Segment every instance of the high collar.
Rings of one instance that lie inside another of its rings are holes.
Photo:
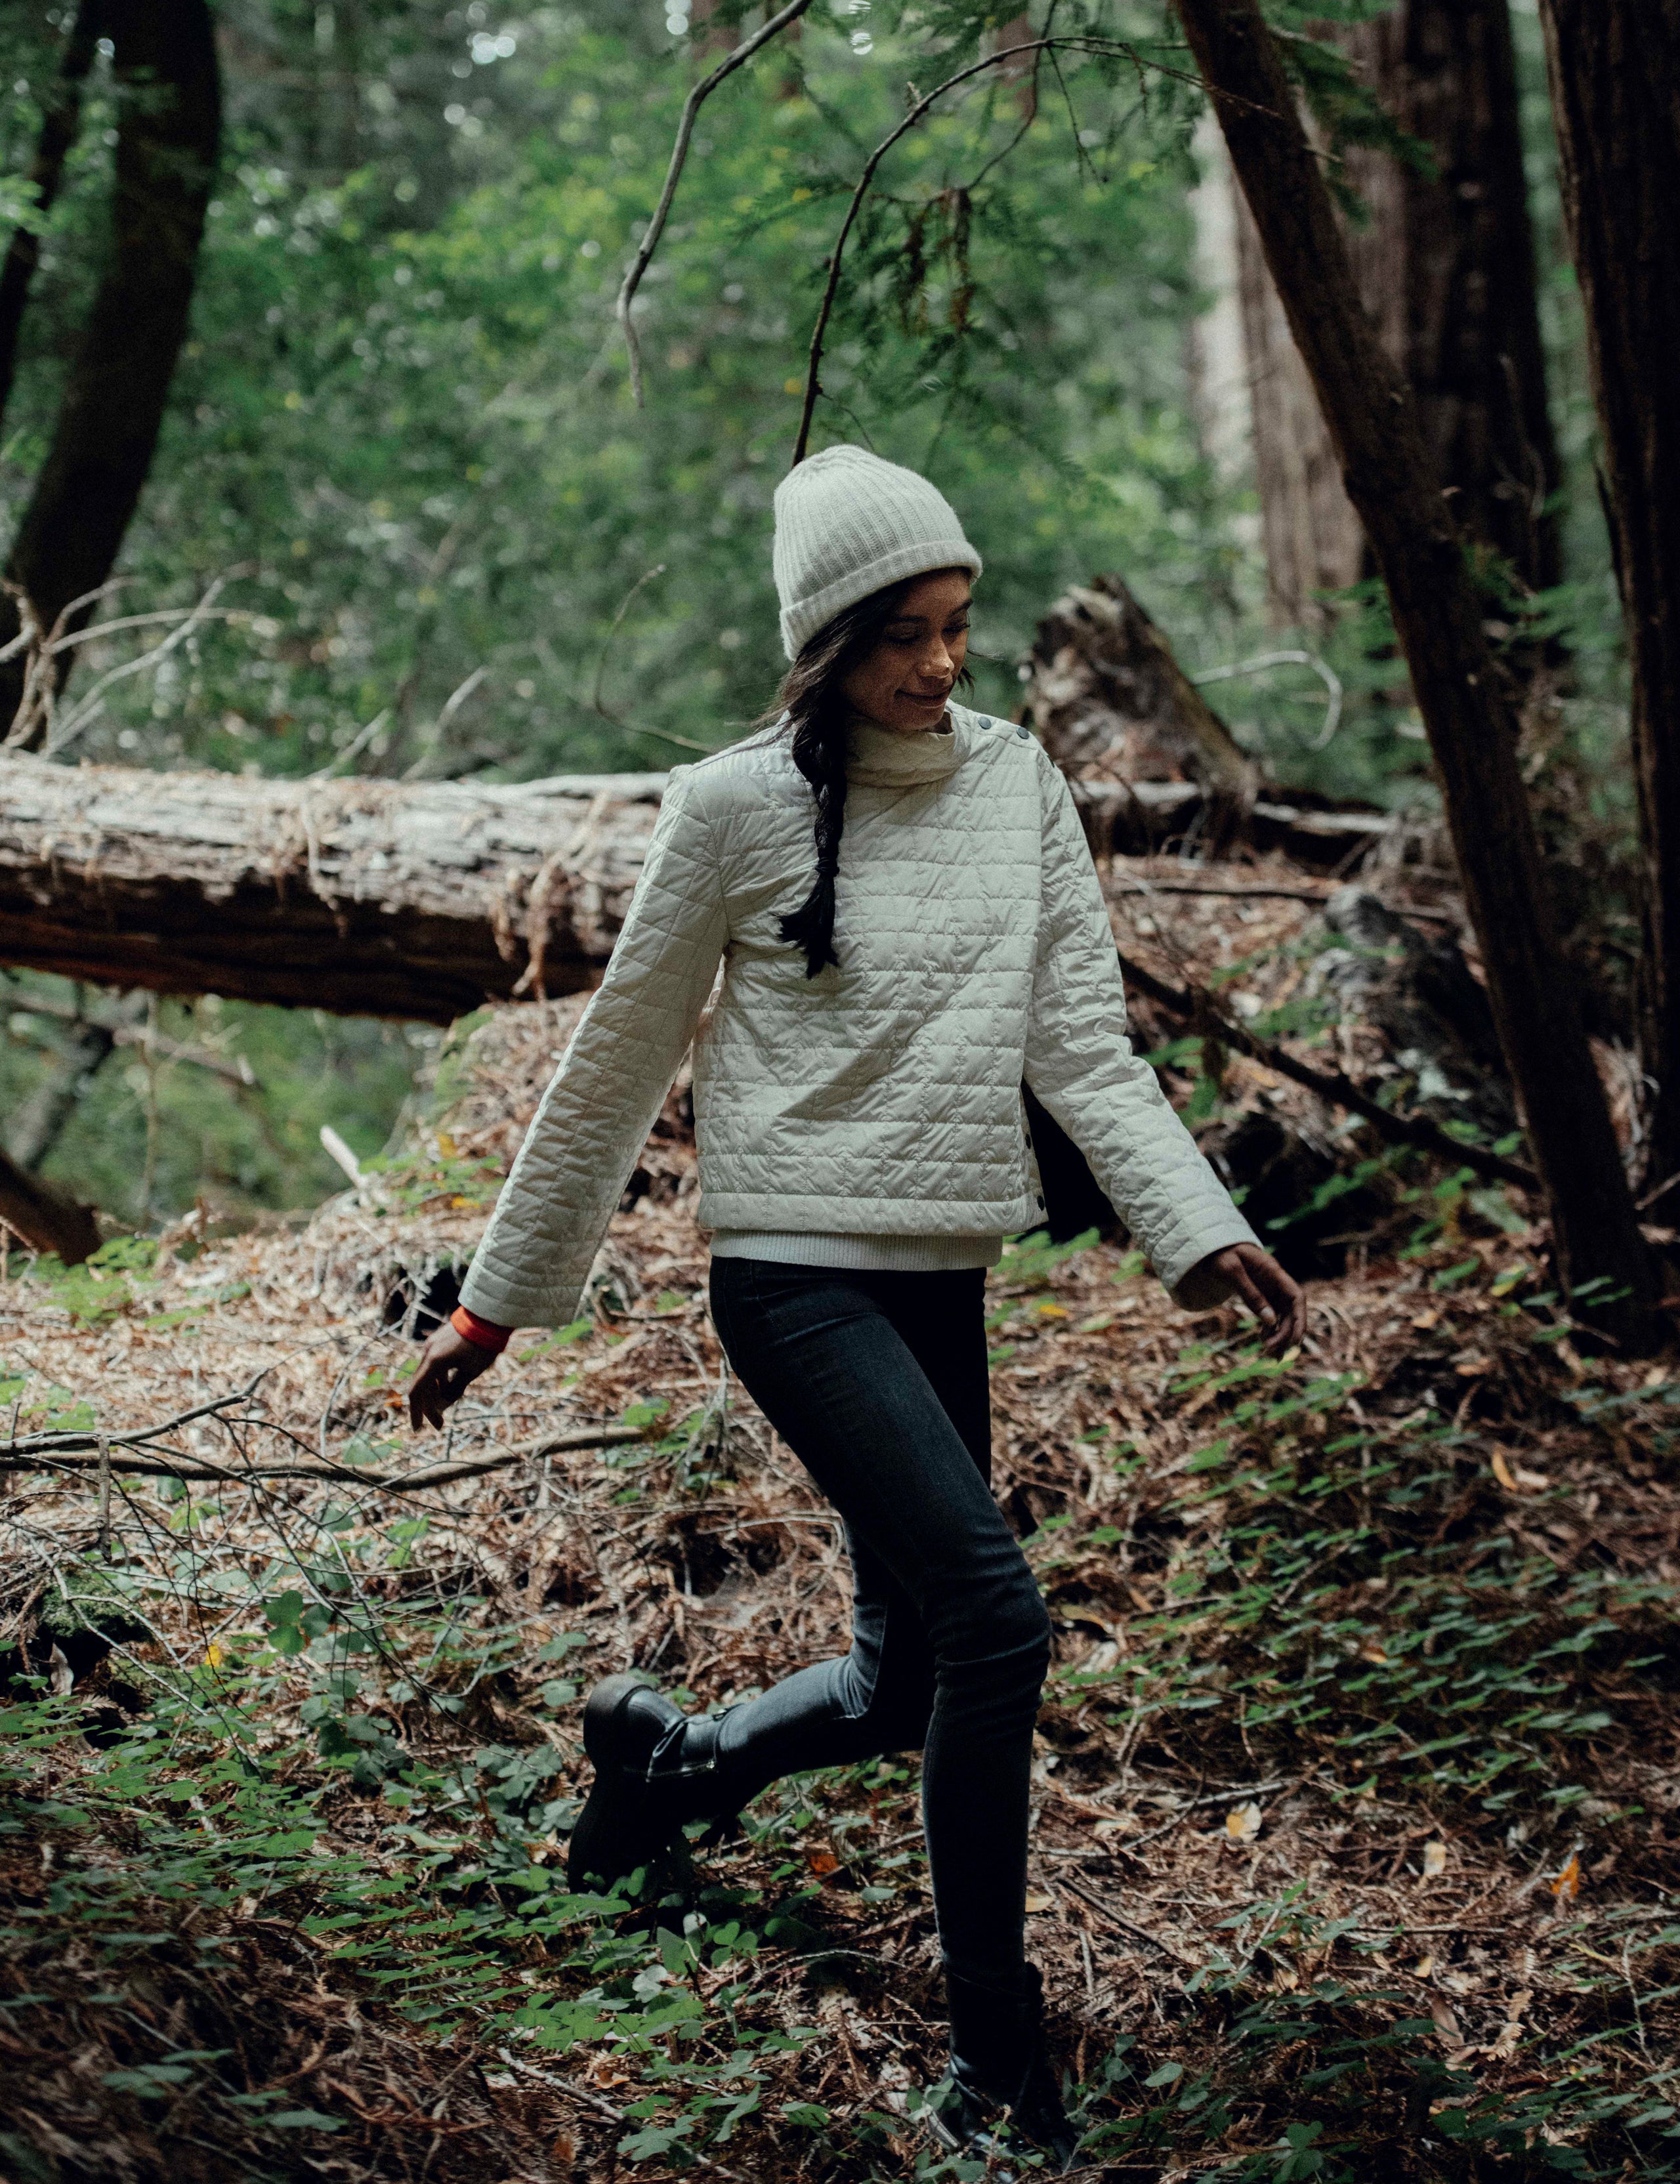
[[[938,729],[900,733],[854,716],[848,730],[848,780],[868,786],[901,788],[943,781],[954,773],[966,756],[971,741],[959,709],[953,706]]]

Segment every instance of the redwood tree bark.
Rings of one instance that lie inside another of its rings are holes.
[[[1529,807],[1517,763],[1516,723],[1509,694],[1483,628],[1483,603],[1425,445],[1414,395],[1386,352],[1357,292],[1349,248],[1258,0],[1176,0],[1287,314],[1383,577],[1435,760],[1466,898],[1482,950],[1499,1039],[1549,1201],[1561,1278],[1572,1295],[1587,1283],[1605,1283],[1630,1295],[1606,1317],[1623,1340],[1652,1340],[1655,1280],[1572,986],[1559,954]]]
[[[1432,177],[1388,153],[1350,151],[1349,172],[1373,210],[1371,226],[1352,236],[1356,278],[1390,354],[1411,382],[1421,436],[1462,532],[1504,557],[1530,590],[1549,588],[1562,576],[1558,520],[1548,504],[1560,485],[1559,460],[1548,407],[1509,0],[1403,0],[1388,13],[1345,34],[1345,45],[1393,120],[1429,147],[1437,172]]]
[[[1631,732],[1643,849],[1643,1060],[1656,1090],[1648,1124],[1648,1180],[1659,1189],[1680,1171],[1680,0],[1541,0],[1566,216],[1583,302],[1605,503],[1627,632],[1631,670]]]
[[[5,577],[27,596],[43,629],[108,578],[153,457],[171,377],[185,334],[220,138],[220,93],[213,26],[205,0],[108,0],[102,27],[113,41],[120,103],[109,258],[69,372],[52,441],[6,563]],[[0,737],[14,717],[25,687],[25,663],[21,655],[0,668]],[[0,594],[0,645],[20,627],[15,601]],[[25,743],[39,742],[47,723],[39,716]],[[71,614],[66,627],[78,627],[90,609]],[[66,673],[75,650],[58,655]]]
[[[1532,229],[1527,197],[1508,0],[1401,0],[1388,14],[1341,33],[1339,42],[1394,121],[1431,148],[1433,176],[1390,154],[1354,146],[1345,153],[1345,173],[1362,197],[1369,220],[1347,231],[1356,284],[1390,357],[1411,381],[1421,432],[1462,532],[1507,560],[1527,589],[1546,589],[1561,577],[1558,522],[1549,504],[1560,475],[1547,402]],[[1342,487],[1333,450],[1249,216],[1238,214],[1240,294],[1250,369],[1254,449],[1273,620],[1309,628],[1324,616],[1313,593],[1344,588],[1367,573],[1365,536]]]
[[[1365,575],[1366,544],[1361,526],[1345,492],[1336,454],[1266,261],[1251,213],[1239,190],[1237,193],[1238,290],[1248,370],[1255,481],[1260,502],[1270,620],[1277,628],[1324,632],[1335,611],[1322,595],[1346,590]]]

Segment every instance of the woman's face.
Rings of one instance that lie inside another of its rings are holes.
[[[968,571],[956,567],[921,577],[910,586],[876,646],[844,678],[842,690],[856,711],[879,726],[904,734],[925,732],[938,727],[965,656],[971,582]]]

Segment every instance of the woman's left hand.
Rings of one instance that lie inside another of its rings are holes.
[[[409,1396],[411,1426],[417,1432],[426,1422],[441,1429],[444,1424],[444,1412],[459,1399],[471,1382],[494,1364],[498,1352],[468,1340],[447,1318],[433,1329],[423,1349]]]
[[[1243,1242],[1210,1255],[1195,1272],[1210,1271],[1223,1279],[1267,1330],[1263,1348],[1274,1356],[1299,1343],[1305,1336],[1307,1322],[1306,1301],[1304,1291],[1276,1259],[1253,1243]]]

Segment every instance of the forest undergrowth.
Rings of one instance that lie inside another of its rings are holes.
[[[220,1238],[193,1219],[70,1272],[14,1256],[0,1279],[0,1395],[6,1404],[0,1847],[0,2174],[31,2184],[104,2180],[809,2178],[821,2184],[995,2174],[936,2152],[916,2125],[918,2088],[939,2069],[940,1989],[911,1756],[778,1785],[718,1839],[607,1898],[567,1892],[564,1843],[583,1787],[580,1697],[595,1677],[631,1663],[695,1707],[720,1706],[844,1643],[844,1562],[833,1518],[722,1366],[707,1315],[681,1102],[668,1107],[573,1327],[526,1337],[462,1404],[447,1440],[411,1438],[402,1410],[426,1311],[444,1310],[562,1027],[531,1006],[448,1050],[431,1115],[409,1153],[289,1230]],[[1057,1635],[1035,1767],[1030,1936],[1092,2176],[1265,2180],[1680,2178],[1680,1916],[1676,1908],[1679,1369],[1594,1353],[1549,1289],[1538,1234],[1475,1183],[1405,1156],[1382,1160],[1383,1211],[1341,1273],[1315,1284],[1313,1333],[1299,1354],[1268,1361],[1234,1312],[1186,1319],[1121,1244],[1022,1240],[991,1278],[997,1488],[1042,1580]],[[1229,1063],[1221,1096],[1253,1108],[1288,1095],[1256,1065]]]

